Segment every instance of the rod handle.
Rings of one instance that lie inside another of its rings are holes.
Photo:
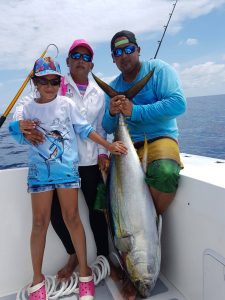
[[[6,118],[3,114],[0,118],[0,129],[1,127],[6,119]]]

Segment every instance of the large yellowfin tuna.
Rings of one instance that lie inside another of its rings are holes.
[[[125,124],[122,114],[119,120],[119,125],[116,134],[116,139],[123,141],[129,150],[127,155],[117,156],[112,157],[110,169],[110,174],[108,179],[109,197],[109,213],[115,245],[122,257],[123,262],[131,280],[142,297],[149,297],[158,277],[160,269],[161,255],[160,239],[161,231],[161,217],[158,221],[158,219],[150,192],[148,187],[144,180],[145,176],[138,156],[131,140]]]
[[[117,130],[115,134],[115,140],[119,140],[123,142],[128,149],[128,155],[112,156],[109,175],[107,181],[108,194],[109,198],[108,209],[109,219],[115,247],[118,251],[122,260],[124,268],[127,272],[130,279],[142,297],[149,297],[158,277],[160,269],[161,255],[160,237],[161,233],[161,217],[158,218],[149,189],[145,181],[145,175],[138,156],[132,142],[122,115],[120,115]],[[154,69],[127,92],[119,93],[103,82],[94,76],[95,79],[101,88],[111,97],[119,94],[123,94],[132,99],[153,75]]]

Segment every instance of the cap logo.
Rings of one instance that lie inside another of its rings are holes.
[[[121,40],[115,43],[114,46],[117,47],[121,45],[123,45],[129,43],[129,40],[128,39],[125,39]]]

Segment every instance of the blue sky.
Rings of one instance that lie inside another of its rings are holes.
[[[166,0],[132,0],[128,1],[94,0],[87,1],[73,0],[50,0],[41,2],[37,0],[9,0],[0,2],[0,92],[1,96],[0,105],[0,113],[4,112],[33,66],[34,62],[51,42],[58,46],[60,54],[57,59],[60,63],[63,74],[68,71],[65,62],[68,49],[75,38],[87,38],[91,43],[95,51],[94,64],[95,62],[94,73],[108,81],[118,74],[118,70],[112,62],[110,51],[110,39],[118,30],[127,29],[135,32],[141,49],[141,59],[145,60],[153,57],[158,46],[157,42],[161,37],[173,5],[176,1]],[[225,0],[179,0],[162,45],[158,54],[158,58],[162,59],[174,66],[181,78],[186,97],[209,95],[225,94],[225,38],[224,34],[225,22]],[[54,48],[47,54],[54,55]],[[29,85],[25,92],[30,90]]]

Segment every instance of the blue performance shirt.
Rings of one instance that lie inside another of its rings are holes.
[[[141,62],[141,68],[136,79],[130,83],[125,82],[121,73],[110,85],[117,91],[126,91],[150,72],[154,67],[155,70],[153,75],[143,89],[132,99],[133,107],[131,116],[125,119],[133,142],[144,141],[145,137],[149,139],[166,136],[176,139],[178,138],[178,129],[176,119],[176,117],[184,113],[186,106],[186,100],[181,85],[180,81],[174,69],[166,63],[158,59],[151,59],[153,60]],[[113,116],[110,115],[109,110],[110,98],[106,95],[106,109],[102,125],[106,132],[110,134],[115,132],[118,123],[119,115]]]

